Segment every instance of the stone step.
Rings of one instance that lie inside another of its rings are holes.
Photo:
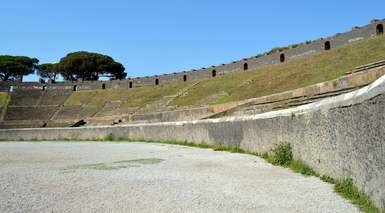
[[[358,88],[355,87],[353,88],[346,89],[334,91],[323,93],[318,94],[313,96],[308,97],[301,100],[294,100],[288,103],[288,106],[297,106],[306,104],[314,102],[324,98],[331,97],[346,93],[350,92]]]
[[[385,60],[380,60],[382,61],[378,61],[373,63],[367,64],[360,66],[356,67],[353,69],[347,72],[346,74],[350,74],[358,72],[367,70],[368,69],[376,68],[378,67],[385,66]]]
[[[274,110],[290,107],[298,106],[314,102],[324,98],[335,96],[355,90],[358,88],[353,87],[355,88],[341,89],[343,90],[331,91],[322,93],[310,96],[304,96],[296,97],[288,99],[281,100],[270,102],[260,103],[246,106],[239,109],[236,111],[241,111],[245,112],[250,111],[256,112],[254,111],[261,111],[265,108],[270,108]],[[272,106],[275,104],[277,106]]]

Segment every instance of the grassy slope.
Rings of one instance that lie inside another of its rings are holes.
[[[141,107],[145,105],[153,102],[163,98],[163,96],[172,95],[187,85],[188,84],[175,84],[155,86],[150,86],[135,88],[127,90],[122,88],[101,90],[102,89],[94,90],[83,90],[75,92],[66,100],[65,105],[77,105],[84,104],[91,107],[99,107],[103,106],[105,102],[110,101],[122,101],[123,106],[130,107]]]
[[[7,92],[0,92],[0,107],[3,107],[7,105],[9,101],[9,97]]]
[[[187,94],[176,98],[171,103],[171,105],[178,106],[187,106],[203,104],[213,104],[246,99],[272,94],[298,88],[317,83],[337,78],[342,75],[347,71],[357,66],[385,59],[385,37],[383,36],[365,40],[340,48],[333,49],[324,53],[312,55],[294,60],[288,61],[285,63],[252,70],[246,72],[242,72],[200,80],[198,84],[192,86],[193,82],[185,82],[155,86],[148,86],[131,89],[118,89],[96,90],[79,91],[72,94],[65,104],[68,105],[85,104],[92,107],[98,107],[103,105],[107,101],[121,100],[128,107],[141,107],[145,105],[161,99],[165,96],[175,94],[180,90],[190,85]],[[215,99],[210,98],[223,93],[227,94],[226,96],[220,95]]]
[[[203,80],[197,85],[190,89],[188,95],[176,98],[171,104],[181,106],[194,105],[206,97],[223,91],[228,94],[226,97],[219,99],[212,103],[206,104],[220,103],[240,100],[267,95],[285,91],[329,80],[335,79],[354,67],[383,59],[385,59],[385,37],[380,37],[355,43],[351,45],[336,49],[323,53],[301,58],[284,63],[254,70],[235,74],[221,76],[214,79],[207,79]]]

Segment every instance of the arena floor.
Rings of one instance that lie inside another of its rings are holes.
[[[213,150],[161,144],[131,143],[75,142],[0,142],[0,212],[168,212],[324,212],[358,212],[357,208],[333,192],[332,185],[325,183],[314,177],[305,177],[280,167],[275,167],[254,156],[211,151]]]

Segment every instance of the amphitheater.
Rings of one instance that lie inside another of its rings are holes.
[[[276,49],[266,53],[225,64],[157,76],[130,78],[125,80],[78,82],[60,82],[49,84],[30,82],[0,83],[0,140],[102,140],[108,136],[139,141],[184,141],[193,143],[216,144],[223,146],[236,146],[251,153],[262,153],[270,151],[280,144],[291,144],[294,158],[304,162],[320,174],[336,178],[351,178],[356,186],[367,195],[377,208],[385,208],[385,75],[385,53],[384,20],[372,20],[367,26],[355,27],[350,31],[332,36]]]

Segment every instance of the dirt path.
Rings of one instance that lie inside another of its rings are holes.
[[[333,192],[332,185],[327,184],[314,177],[305,177],[283,168],[273,166],[256,157],[249,155],[215,152],[211,150],[170,145],[141,143],[59,142],[44,143],[32,142],[9,143],[0,142],[0,212],[194,212],[334,212],[358,212],[357,208],[353,206]]]

